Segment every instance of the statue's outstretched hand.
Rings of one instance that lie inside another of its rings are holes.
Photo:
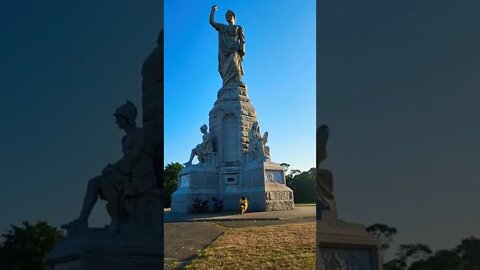
[[[213,5],[211,11],[213,12],[217,10],[218,9],[217,5]]]

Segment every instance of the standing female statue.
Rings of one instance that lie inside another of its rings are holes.
[[[230,10],[227,11],[225,15],[228,25],[218,23],[214,21],[214,16],[217,6],[213,5],[211,11],[209,21],[212,26],[219,32],[219,47],[218,56],[219,64],[218,69],[223,81],[223,86],[229,86],[244,85],[241,80],[244,73],[242,65],[243,57],[245,54],[245,39],[242,27],[235,24],[236,17],[234,12]]]

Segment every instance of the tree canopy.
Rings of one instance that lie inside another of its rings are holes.
[[[172,193],[176,191],[178,186],[178,175],[180,172],[184,167],[183,165],[177,162],[174,163],[172,162],[165,167],[164,174],[164,207],[168,208],[171,207],[171,197]]]
[[[376,223],[366,228],[366,229],[369,234],[380,242],[380,255],[382,262],[386,251],[390,246],[393,241],[393,237],[397,234],[397,229],[393,227],[391,227],[385,224]]]
[[[434,254],[426,244],[404,244],[400,245],[394,259],[384,264],[384,270],[480,270],[480,239],[472,237],[461,240],[461,243],[451,250],[438,250]]]
[[[296,169],[292,169],[289,174],[286,175],[286,182],[287,186],[293,190],[294,194],[294,198],[296,203],[316,203],[316,168],[312,168],[307,171],[301,171]]]
[[[63,236],[62,231],[44,222],[38,222],[33,225],[26,221],[20,226],[11,225],[11,228],[6,233],[2,234],[3,240],[0,245],[0,269],[5,270],[40,270],[44,269],[44,260],[47,254],[52,250],[54,246]]]

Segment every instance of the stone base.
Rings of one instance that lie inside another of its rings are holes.
[[[250,188],[235,188],[227,189],[223,194],[219,194],[224,201],[224,209],[228,211],[231,210],[240,212],[240,206],[239,202],[242,196],[246,196],[248,200],[249,204],[247,212],[254,211],[266,211],[265,202],[265,194],[264,190],[260,187],[252,187]]]
[[[266,211],[272,211],[289,210],[294,208],[293,192],[290,188],[283,184],[275,183],[268,183],[265,185],[266,203]]]
[[[192,213],[192,204],[195,199],[205,200],[209,200],[209,211],[213,211],[213,206],[212,197],[220,198],[224,200],[224,210],[239,210],[239,201],[242,196],[247,196],[249,203],[248,211],[272,211],[294,209],[293,191],[285,185],[284,171],[283,167],[278,164],[267,161],[254,163],[244,167],[221,167],[217,168],[209,166],[202,166],[196,165],[185,168],[179,175],[179,188],[172,195],[172,212],[188,213]]]
[[[148,270],[152,270],[163,269],[163,236],[160,234],[143,234],[139,233],[133,234],[116,234],[110,233],[105,229],[89,229],[81,235],[72,237],[68,237],[59,243],[49,255],[46,260],[46,270],[98,270],[102,269],[131,270],[143,269]]]
[[[317,269],[321,270],[346,269],[364,269],[381,270],[381,263],[379,259],[378,248],[379,243],[367,233],[364,226],[360,224],[349,223],[338,220],[317,220]]]

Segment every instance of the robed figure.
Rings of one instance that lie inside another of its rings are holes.
[[[222,24],[214,21],[214,15],[218,6],[214,5],[211,10],[209,22],[219,33],[219,43],[218,60],[219,62],[218,69],[223,81],[223,86],[233,86],[244,85],[242,81],[242,76],[244,75],[244,71],[242,65],[243,58],[245,54],[245,39],[243,30],[241,26],[235,25],[236,17],[235,13],[229,9],[225,14],[226,20],[228,24]]]

